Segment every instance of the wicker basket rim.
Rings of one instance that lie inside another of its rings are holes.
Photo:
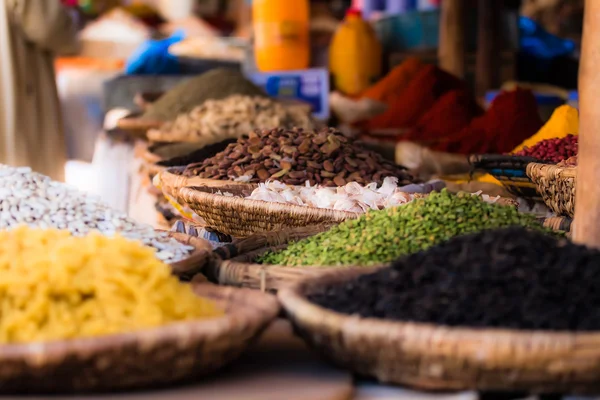
[[[429,323],[406,322],[400,321],[389,321],[372,317],[364,318],[357,315],[347,315],[330,310],[310,302],[305,296],[306,292],[330,283],[339,283],[374,271],[369,271],[353,269],[347,269],[326,272],[318,277],[308,278],[279,290],[277,296],[283,308],[289,313],[302,317],[318,315],[321,323],[337,329],[343,329],[350,326],[355,333],[372,338],[380,338],[387,337],[395,331],[401,330],[412,331],[413,335],[434,336],[443,337],[445,343],[452,342],[458,346],[463,342],[479,339],[483,347],[487,341],[494,342],[496,351],[504,349],[498,342],[548,345],[552,343],[558,350],[561,343],[565,345],[572,344],[575,340],[580,343],[596,347],[600,344],[600,332],[576,332],[556,331],[522,330],[498,328],[488,328],[454,327]],[[481,349],[474,350],[473,356],[477,356]],[[510,348],[505,356],[510,356]]]
[[[196,261],[198,262],[202,262],[204,265],[196,265],[195,268],[202,268],[208,261],[212,254],[213,248],[209,241],[205,239],[189,235],[184,233],[167,231],[157,229],[157,231],[165,233],[170,237],[176,240],[183,245],[195,247],[185,259],[169,264],[175,273],[185,273],[188,268],[190,262]]]
[[[165,169],[160,172],[161,181],[181,180],[182,183],[175,188],[179,189],[186,187],[214,187],[215,189],[228,186],[235,187],[251,187],[256,188],[259,184],[252,183],[238,182],[231,180],[222,180],[206,178],[201,178],[197,176],[188,177],[181,174],[186,168],[186,166],[179,166],[175,167],[164,167]]]
[[[219,303],[219,300],[232,300],[236,307],[231,307],[224,316],[214,318],[175,322],[163,326],[135,331],[94,337],[79,338],[53,341],[33,344],[29,343],[7,344],[0,345],[0,360],[19,359],[27,359],[39,366],[41,357],[48,359],[63,357],[68,354],[91,353],[98,353],[114,347],[120,347],[141,342],[154,345],[162,343],[171,343],[177,340],[192,337],[225,335],[239,325],[268,322],[278,315],[280,307],[274,296],[251,290],[217,286],[212,284],[193,284],[194,290],[196,294]]]
[[[212,198],[220,198],[222,203],[240,209],[251,209],[262,214],[276,213],[282,215],[288,214],[301,215],[318,215],[336,220],[342,221],[351,218],[356,218],[364,214],[338,210],[321,208],[310,206],[303,206],[286,203],[269,202],[261,200],[250,199],[236,196],[227,196],[214,193],[208,193],[203,189],[212,189],[208,186],[202,187],[189,186],[180,189],[180,194],[186,201],[195,200],[200,203]]]
[[[554,176],[577,177],[577,166],[560,166],[553,164],[530,163],[527,167],[526,172],[529,177],[533,180],[541,176],[545,176],[549,174],[553,174]]]

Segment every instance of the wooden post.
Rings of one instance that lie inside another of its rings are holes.
[[[598,69],[600,62],[600,0],[585,0],[584,31],[579,75],[580,115],[580,125],[575,217],[573,239],[578,243],[600,249],[600,103],[597,99],[600,88],[600,73]]]
[[[486,91],[497,87],[499,84],[501,54],[500,43],[500,14],[503,10],[503,6],[502,2],[495,0],[478,0],[478,27],[476,69],[476,90],[478,95],[484,95]]]
[[[465,31],[466,27],[465,20],[465,0],[444,0],[442,4],[439,36],[440,34],[438,52],[439,66],[443,69],[461,78],[465,77],[465,57],[466,53],[465,44]]]

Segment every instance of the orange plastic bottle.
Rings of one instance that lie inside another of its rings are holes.
[[[256,64],[259,71],[265,72],[304,69],[309,67],[310,59],[309,30],[309,0],[252,0],[253,13],[254,47]]]
[[[336,89],[347,95],[357,95],[369,87],[381,75],[381,62],[382,52],[381,45],[371,25],[363,19],[360,10],[350,9],[347,13],[345,19],[336,32],[331,42],[329,53],[329,67],[334,79]]]

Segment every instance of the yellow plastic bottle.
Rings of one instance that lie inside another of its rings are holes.
[[[309,28],[309,0],[253,0],[252,5],[254,37],[254,47],[256,64],[259,71],[266,72],[305,69],[309,67],[310,59]]]
[[[382,52],[381,45],[371,25],[363,19],[360,10],[350,9],[347,13],[345,19],[334,35],[330,48],[329,61],[329,67],[334,79],[336,89],[347,95],[357,95],[370,86],[381,74],[381,64]]]

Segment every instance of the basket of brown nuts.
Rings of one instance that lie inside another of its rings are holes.
[[[394,177],[399,186],[413,183],[414,179],[406,169],[383,159],[379,154],[366,150],[334,129],[306,130],[298,129],[288,129],[257,130],[231,144],[222,152],[200,163],[188,165],[185,169],[171,170],[161,174],[163,192],[171,194],[180,204],[187,205],[206,221],[211,228],[236,237],[245,237],[254,233],[289,227],[337,223],[356,217],[359,213],[245,199],[261,183],[276,180],[286,185],[319,185],[323,187],[339,187],[351,182],[381,185],[386,177]]]

